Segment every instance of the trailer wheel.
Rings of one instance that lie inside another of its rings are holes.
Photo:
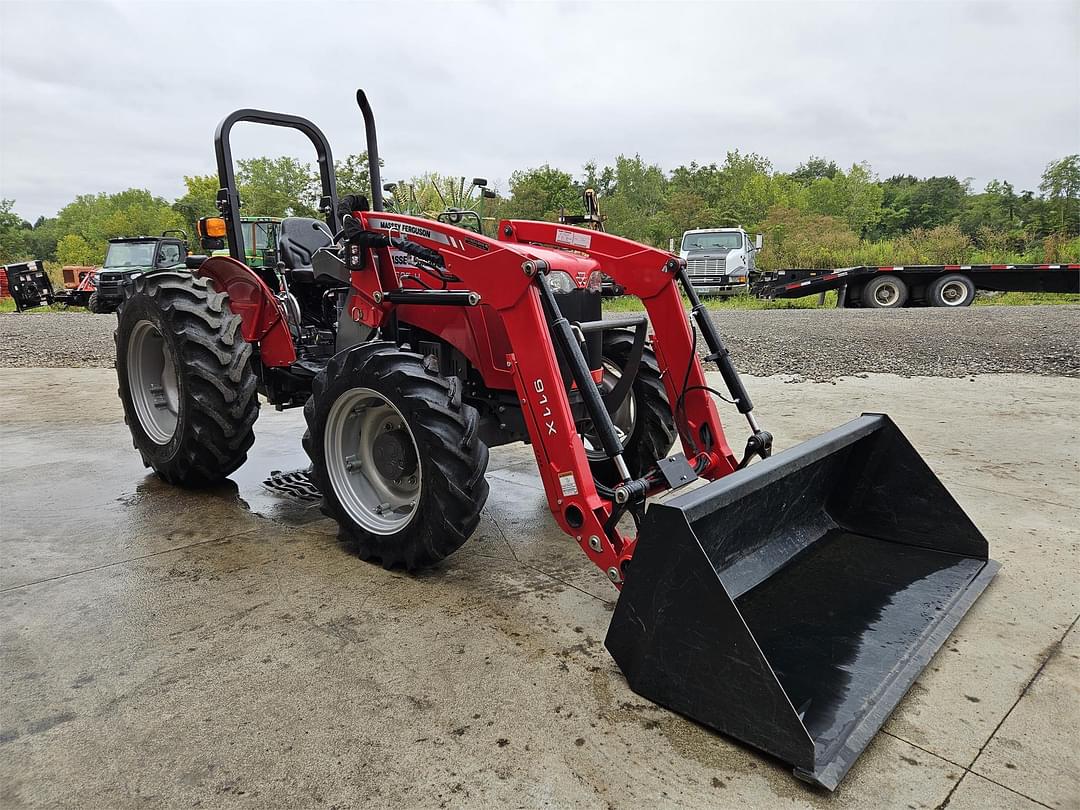
[[[114,335],[119,393],[135,446],[146,465],[171,484],[202,488],[219,482],[242,465],[254,440],[253,425],[258,415],[257,379],[250,363],[252,348],[240,334],[240,318],[229,310],[227,296],[188,273],[162,272],[136,280],[120,313]]]
[[[961,274],[948,274],[934,281],[927,290],[927,297],[931,306],[940,307],[963,307],[970,306],[974,299],[976,291],[975,285],[970,278]]]
[[[632,476],[639,477],[667,455],[675,441],[676,431],[672,412],[655,355],[646,346],[631,389],[621,406],[612,417],[624,447],[624,459]],[[634,341],[634,334],[626,330],[608,330],[603,333],[602,351],[604,374],[600,387],[602,395],[615,387],[629,357]],[[598,438],[586,430],[581,436],[593,475],[601,483],[612,487],[621,481],[611,461],[607,458]]]
[[[861,293],[861,301],[863,306],[869,308],[899,308],[904,306],[908,299],[908,286],[900,277],[892,275],[883,275],[874,278],[863,287]]]
[[[462,385],[457,378],[444,378],[419,355],[402,351],[392,343],[380,342],[360,345],[337,354],[315,379],[304,412],[308,427],[303,440],[323,497],[323,512],[338,521],[342,534],[364,560],[380,562],[386,568],[401,564],[409,571],[436,563],[460,547],[475,530],[489,490],[485,475],[489,450],[479,438],[479,416],[475,409],[462,401]]]

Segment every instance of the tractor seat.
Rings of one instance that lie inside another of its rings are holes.
[[[332,246],[333,238],[326,224],[316,219],[299,217],[290,217],[282,220],[279,225],[277,242],[279,259],[290,272],[290,276],[299,281],[313,281],[312,258],[315,252],[320,248]]]

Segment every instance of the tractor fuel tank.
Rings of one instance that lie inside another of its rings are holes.
[[[789,762],[799,777],[833,790],[997,571],[1000,565],[989,558],[987,541],[891,420],[885,415],[866,414],[839,428],[691,492],[649,507],[605,643],[635,693]]]

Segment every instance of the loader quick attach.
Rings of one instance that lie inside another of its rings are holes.
[[[357,92],[367,137],[372,197],[338,196],[330,148],[320,130],[304,118],[244,109],[224,118],[216,134],[220,214],[199,224],[205,247],[219,249],[225,234],[230,255],[188,260],[192,270],[151,271],[130,281],[119,317],[116,354],[120,393],[136,447],[158,475],[181,486],[217,483],[245,462],[262,396],[278,409],[303,406],[311,476],[292,474],[302,492],[321,491],[323,507],[361,558],[410,570],[436,563],[460,547],[476,527],[486,498],[488,447],[526,440],[532,446],[553,518],[621,593],[605,642],[636,693],[787,761],[808,781],[834,788],[995,573],[986,541],[888,417],[870,414],[777,455],[726,348],[688,279],[684,261],[665,251],[571,224],[504,220],[494,238],[450,224],[396,213],[382,194],[374,117],[363,91]],[[276,267],[245,265],[229,133],[240,121],[295,128],[310,138],[319,158],[325,221],[288,217],[279,223]],[[648,315],[603,320],[599,295],[604,283],[640,297]],[[729,446],[715,406],[714,395],[731,401],[749,425],[740,455]],[[721,373],[727,394],[709,388],[697,350],[699,338]],[[660,503],[651,497],[682,489]]]

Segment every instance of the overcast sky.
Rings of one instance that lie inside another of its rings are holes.
[[[1020,189],[1036,189],[1045,164],[1080,149],[1080,3],[780,2],[537,4],[274,3],[0,2],[0,197],[16,199],[16,211],[29,220],[52,214],[78,194],[143,186],[171,200],[183,192],[182,175],[213,172],[212,133],[217,122],[234,108],[255,107],[303,115],[324,129],[338,157],[363,149],[363,129],[353,96],[358,85],[367,89],[378,121],[386,181],[430,171],[489,178],[505,189],[512,170],[549,163],[577,174],[585,161],[610,162],[618,153],[636,153],[669,169],[683,163],[722,161],[728,149],[759,152],[786,171],[814,153],[846,165],[866,159],[878,174],[955,174],[980,188],[991,178],[1009,179]],[[248,125],[235,131],[235,156],[290,154],[310,160],[301,135]]]

